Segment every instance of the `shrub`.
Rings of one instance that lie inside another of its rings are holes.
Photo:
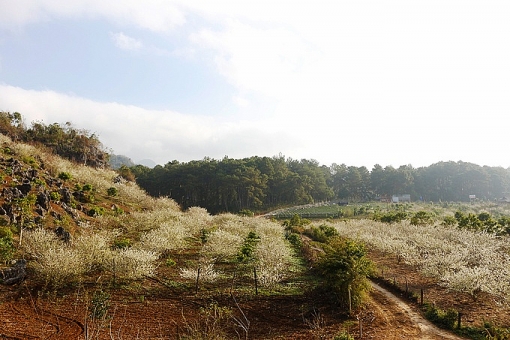
[[[90,317],[94,319],[103,319],[107,316],[110,306],[110,294],[101,290],[97,290],[93,294],[89,308]]]
[[[371,288],[367,278],[373,273],[374,266],[367,256],[367,253],[363,244],[350,240],[338,237],[332,239],[328,245],[324,247],[325,253],[319,261],[317,267],[320,274],[324,279],[324,284],[327,289],[331,289],[337,295],[337,300],[341,307],[345,307],[349,306],[349,294],[351,297],[351,305],[354,309],[361,304],[366,292]]]
[[[254,232],[252,231],[251,230],[245,239],[243,244],[237,256],[238,261],[241,262],[248,262],[252,260],[253,260],[253,256],[256,245],[260,240],[260,236],[259,236]]]
[[[443,218],[443,220],[442,225],[445,226],[450,226],[448,227],[455,226],[457,224],[457,220],[452,216],[447,216]]]
[[[290,261],[291,253],[289,248],[285,242],[283,237],[277,237],[263,236],[257,244],[255,249],[254,256],[256,261],[257,275],[259,282],[262,286],[270,287],[282,281],[286,272],[288,271],[288,266]]]
[[[123,238],[114,241],[114,248],[117,249],[122,249],[127,248],[131,246],[131,240],[127,238]]]
[[[386,223],[390,223],[390,224],[398,222],[400,222],[403,220],[407,219],[408,216],[406,212],[402,212],[401,211],[397,212],[389,212],[385,214],[375,214],[374,216],[374,220]]]
[[[229,232],[222,229],[220,229],[209,234],[208,238],[207,243],[205,243],[202,249],[202,252],[210,256],[215,257],[219,260],[223,258],[230,258],[235,256],[240,248],[243,244],[243,239],[241,236],[233,234]]]
[[[299,250],[301,248],[302,244],[302,242],[299,234],[295,233],[288,233],[286,236],[286,238],[295,248]]]
[[[417,211],[411,218],[411,224],[416,225],[422,225],[432,224],[433,222],[433,217],[431,213],[424,211]]]
[[[0,261],[4,261],[5,262],[11,260],[15,250],[13,243],[13,235],[9,227],[0,227]]]
[[[89,192],[87,191],[91,191],[93,190],[93,186],[90,184],[85,184],[84,186],[83,184],[82,191]]]
[[[180,277],[191,280],[196,280],[198,275],[200,281],[205,282],[214,282],[218,278],[219,274],[214,268],[213,258],[202,257],[199,261],[198,265],[185,268],[180,268]]]
[[[245,209],[241,210],[240,210],[238,214],[241,216],[249,217],[253,217],[254,215],[254,214],[251,210]]]
[[[54,191],[50,193],[50,199],[54,201],[60,201],[62,197],[60,193],[55,191]]]
[[[89,210],[87,213],[88,216],[93,217],[102,216],[104,214],[105,210],[104,208],[100,207],[94,207],[90,209]]]
[[[58,174],[58,178],[65,181],[68,180],[72,179],[72,177],[71,173],[67,172],[61,172]]]
[[[140,242],[135,246],[139,249],[162,253],[175,249],[182,248],[185,244],[185,238],[190,236],[186,229],[181,225],[177,223],[176,224],[164,223],[161,227],[154,229],[142,234],[140,238]]]
[[[114,187],[109,187],[107,190],[107,195],[113,197],[118,195],[118,189]]]
[[[109,265],[109,271],[113,274],[115,278],[119,278],[127,280],[134,280],[146,277],[147,276],[153,276],[156,268],[156,261],[159,256],[156,252],[130,248],[127,248],[118,250],[113,254],[113,258]]]
[[[315,241],[324,243],[328,241],[331,237],[338,236],[338,232],[334,227],[326,225],[327,224],[323,224],[318,227],[316,227],[312,226],[311,228],[307,229],[306,229],[304,233]]]
[[[425,317],[435,324],[442,328],[453,330],[458,319],[458,312],[453,309],[443,310],[427,303],[425,306]]]
[[[111,241],[116,237],[116,232],[107,232],[103,231],[89,234],[90,235],[83,235],[77,238],[74,243],[74,247],[79,255],[83,264],[88,272],[105,269],[111,261],[113,254],[110,248]]]
[[[40,254],[42,255],[35,259],[34,269],[41,279],[42,278],[50,287],[58,288],[81,281],[83,275],[86,271],[85,265],[77,252],[71,248],[64,246],[56,248],[50,248]]]

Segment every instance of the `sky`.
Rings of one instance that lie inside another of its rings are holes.
[[[322,165],[343,164],[354,166],[426,166],[442,161],[464,161],[481,165],[510,167],[508,115],[510,106],[510,1],[428,1],[359,0],[353,1],[205,0],[115,0],[0,0],[0,111],[21,112],[28,127],[33,122],[72,124],[97,135],[106,148],[115,154],[124,155],[135,161],[150,159],[162,165],[174,160],[181,161],[282,155],[288,158],[315,160]]]

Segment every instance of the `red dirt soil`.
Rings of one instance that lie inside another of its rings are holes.
[[[51,296],[38,293],[30,288],[28,281],[13,287],[0,286],[0,339],[196,339],[191,330],[198,328],[220,333],[219,329],[224,330],[224,339],[245,339],[246,333],[241,326],[249,319],[248,339],[332,339],[341,331],[347,331],[356,339],[379,339],[445,339],[440,333],[435,335],[425,334],[414,318],[394,301],[377,290],[373,290],[365,307],[349,318],[331,305],[331,298],[325,295],[289,296],[268,296],[249,294],[239,295],[236,300],[227,294],[213,298],[205,287],[197,294],[180,292],[164,286],[154,280],[147,280],[138,287],[111,291],[109,317],[103,320],[94,320],[88,317],[92,290],[72,290]],[[424,287],[426,301],[433,302],[441,308],[456,308],[464,313],[463,321],[467,324],[480,324],[486,321],[508,325],[510,318],[508,304],[496,304],[494,297],[482,295],[476,301],[470,296],[449,292],[430,279],[424,278],[411,267],[397,263],[396,259],[372,251],[371,256],[380,268],[384,268],[384,276],[402,282],[407,278],[409,290],[417,291]],[[223,319],[206,316],[200,309],[211,311],[213,300],[218,306],[231,308],[237,322],[231,317]],[[412,309],[418,311],[417,306],[408,301]],[[358,325],[362,320],[362,330]]]

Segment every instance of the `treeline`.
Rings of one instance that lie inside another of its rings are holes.
[[[107,167],[109,155],[106,151],[96,135],[90,133],[86,130],[74,128],[70,122],[64,124],[54,123],[48,125],[41,122],[33,122],[27,127],[20,113],[0,112],[0,133],[10,137],[14,141],[16,141],[33,144],[50,150],[56,154],[62,157],[78,163],[94,167]]]
[[[480,166],[472,163],[462,162],[439,162],[427,167],[413,168],[410,164],[398,167],[375,165],[370,171],[365,167],[359,167],[334,164],[330,166],[321,165],[315,160],[296,160],[282,156],[268,157],[254,157],[239,159],[225,158],[221,160],[206,158],[199,161],[184,162],[172,161],[163,166],[157,166],[152,169],[139,165],[129,168],[140,186],[153,196],[169,196],[178,202],[182,207],[201,206],[213,213],[228,211],[235,212],[244,210],[261,211],[281,206],[296,205],[331,200],[360,202],[374,200],[401,194],[410,194],[413,201],[469,201],[472,194],[478,199],[496,200],[503,198],[510,189],[510,170],[499,167]]]

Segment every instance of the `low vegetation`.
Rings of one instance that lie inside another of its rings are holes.
[[[295,299],[303,299],[301,317],[315,338],[352,339],[349,328],[328,329],[313,301],[318,297],[344,320],[351,320],[360,314],[370,290],[370,280],[381,270],[370,257],[371,251],[377,251],[417,270],[449,291],[468,294],[473,302],[489,295],[497,304],[506,305],[510,300],[510,254],[508,244],[510,229],[510,213],[506,206],[487,201],[466,204],[450,203],[337,203],[307,204],[257,218],[249,208],[257,199],[248,192],[238,192],[240,214],[224,213],[212,214],[203,207],[182,205],[167,197],[152,198],[134,182],[131,170],[125,167],[116,171],[100,166],[87,166],[81,157],[67,159],[55,154],[53,149],[20,142],[34,135],[30,142],[38,144],[57,133],[54,146],[66,156],[69,150],[60,145],[79,132],[70,126],[38,124],[26,130],[18,116],[13,114],[0,127],[18,140],[0,134],[0,174],[3,186],[0,198],[0,279],[2,283],[20,287],[39,296],[67,296],[84,292],[86,306],[85,323],[98,336],[115,314],[114,303],[117,294],[135,294],[137,301],[144,302],[146,294],[159,297],[186,295],[202,299],[198,318],[183,313],[178,331],[180,339],[249,337],[253,329],[237,298],[248,300],[291,296]],[[445,328],[462,330],[476,340],[481,331],[503,339],[508,326],[491,320],[474,330],[458,327],[459,311],[427,303],[423,308],[426,315]],[[314,197],[301,190],[303,201],[313,201]],[[295,172],[303,171],[300,162],[293,162]],[[218,211],[231,201],[218,202]],[[87,135],[92,146],[95,137]],[[261,181],[270,180],[259,173]]]

